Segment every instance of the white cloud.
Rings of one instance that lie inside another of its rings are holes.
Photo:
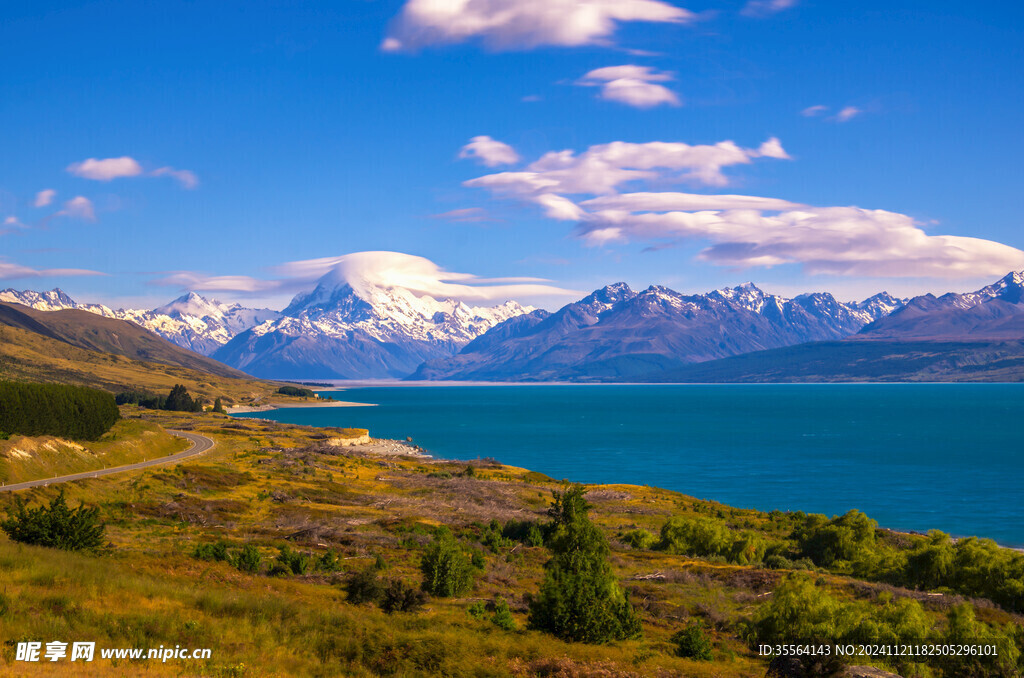
[[[184,188],[190,190],[199,186],[199,180],[195,173],[189,170],[179,170],[168,166],[153,170],[150,174],[155,177],[165,176],[169,176],[173,178]]]
[[[486,136],[475,136],[460,151],[458,157],[462,159],[474,159],[484,166],[491,167],[518,163],[520,158],[517,152],[509,145]]]
[[[576,84],[582,86],[601,87],[600,97],[607,100],[614,101],[639,108],[649,108],[663,104],[675,106],[681,105],[681,101],[675,93],[664,86],[656,83],[672,81],[674,77],[672,73],[658,71],[650,67],[633,65],[623,65],[595,69],[584,75]]]
[[[548,153],[522,171],[490,174],[465,182],[469,186],[486,188],[498,197],[519,199],[538,205],[549,219],[576,222],[575,234],[588,245],[605,246],[615,243],[646,242],[661,246],[686,241],[710,243],[697,258],[718,265],[744,268],[798,265],[811,274],[893,277],[973,278],[1024,269],[1024,251],[985,239],[930,234],[906,214],[855,207],[817,207],[775,198],[729,194],[710,195],[664,191],[618,192],[628,183],[660,183],[687,178],[712,187],[726,183],[723,167],[750,163],[753,158],[789,158],[778,139],[771,138],[756,149],[742,149],[730,141],[705,147],[673,143],[628,144],[621,142],[592,147],[580,155],[567,151]]]
[[[848,106],[839,111],[835,118],[836,121],[842,123],[851,120],[864,112],[862,109],[854,106]]]
[[[485,188],[496,195],[521,199],[541,205],[549,217],[565,220],[578,220],[583,213],[582,209],[565,196],[582,194],[605,195],[616,193],[621,184],[642,181],[683,181],[711,186],[722,186],[729,182],[722,169],[733,165],[748,164],[759,157],[788,158],[780,142],[773,137],[756,149],[743,149],[730,140],[711,145],[691,145],[675,142],[626,143],[616,142],[591,147],[579,155],[570,150],[547,153],[521,171],[494,173],[463,182],[465,186]]]
[[[797,5],[798,0],[750,0],[741,11],[741,15],[759,17],[769,16],[793,7]]]
[[[95,212],[93,204],[89,199],[82,196],[77,196],[72,199],[65,202],[63,208],[53,216],[62,216],[81,219],[89,221],[96,221]]]
[[[61,268],[49,269],[36,269],[11,262],[5,260],[0,257],[0,280],[24,278],[31,278],[61,276],[102,276],[107,274],[95,271],[83,269],[65,269]]]
[[[545,45],[564,46],[609,45],[619,23],[636,21],[666,23],[687,23],[696,20],[696,15],[689,11],[660,0],[590,0],[584,3],[577,0],[408,0],[394,21],[388,35],[381,44],[381,49],[387,51],[414,50],[433,45],[458,43],[477,38],[490,48],[502,50],[527,49]]]
[[[90,158],[80,162],[73,163],[65,169],[70,173],[79,177],[93,180],[108,181],[117,178],[138,176],[144,171],[137,161],[130,157],[124,156],[119,158],[96,159]]]
[[[829,107],[824,105],[813,105],[802,110],[801,115],[808,117],[816,117],[823,114],[829,110]]]
[[[465,273],[448,272],[427,258],[396,252],[372,251],[290,262],[271,268],[275,278],[263,279],[247,276],[216,276],[190,271],[174,271],[151,283],[199,291],[257,294],[292,292],[309,289],[328,274],[327,284],[349,283],[355,290],[366,290],[373,287],[403,288],[417,295],[427,295],[437,298],[453,298],[471,302],[493,302],[526,297],[579,297],[581,292],[545,284],[546,280],[534,278],[484,278]]]
[[[766,157],[778,159],[792,159],[782,146],[780,141],[777,137],[772,137],[761,144],[757,150],[757,154],[761,157]]]
[[[38,192],[35,197],[33,205],[37,208],[50,205],[56,195],[57,191],[53,189],[45,189]]]

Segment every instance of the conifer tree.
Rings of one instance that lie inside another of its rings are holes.
[[[589,504],[584,499],[585,490],[580,485],[573,485],[563,493],[556,493],[554,503],[549,512],[553,519],[549,542],[552,558],[545,566],[545,575],[539,594],[530,605],[529,628],[546,631],[566,641],[596,643],[638,637],[641,632],[640,620],[612,573],[607,561],[609,546],[600,530],[588,517]]]

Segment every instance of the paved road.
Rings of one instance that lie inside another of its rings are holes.
[[[0,487],[0,491],[13,491],[89,478],[93,478],[131,470],[143,469],[154,466],[178,462],[201,454],[213,448],[216,443],[212,439],[198,434],[173,430],[166,430],[171,434],[185,439],[191,442],[191,446],[184,451],[171,455],[141,462],[105,469],[90,471],[51,478],[24,482]]]

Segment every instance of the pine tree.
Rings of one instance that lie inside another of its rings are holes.
[[[641,632],[640,620],[612,573],[608,563],[609,547],[605,537],[586,515],[590,507],[584,498],[585,491],[580,485],[573,485],[564,493],[556,493],[554,503],[549,513],[553,519],[550,542],[552,557],[545,566],[545,576],[538,595],[530,604],[529,619],[530,628],[546,631],[564,640],[576,642],[597,643],[638,637]]]

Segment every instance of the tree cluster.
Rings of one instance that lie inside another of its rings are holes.
[[[149,409],[189,412],[201,412],[203,408],[201,398],[193,399],[183,384],[176,384],[166,396],[150,394],[142,391],[131,390],[117,394],[116,401],[118,405],[127,404],[132,404]]]
[[[9,382],[0,382],[0,432],[30,436],[51,435],[71,439],[96,440],[110,429],[120,416],[114,397],[102,391],[85,387],[51,384],[28,384]]]

